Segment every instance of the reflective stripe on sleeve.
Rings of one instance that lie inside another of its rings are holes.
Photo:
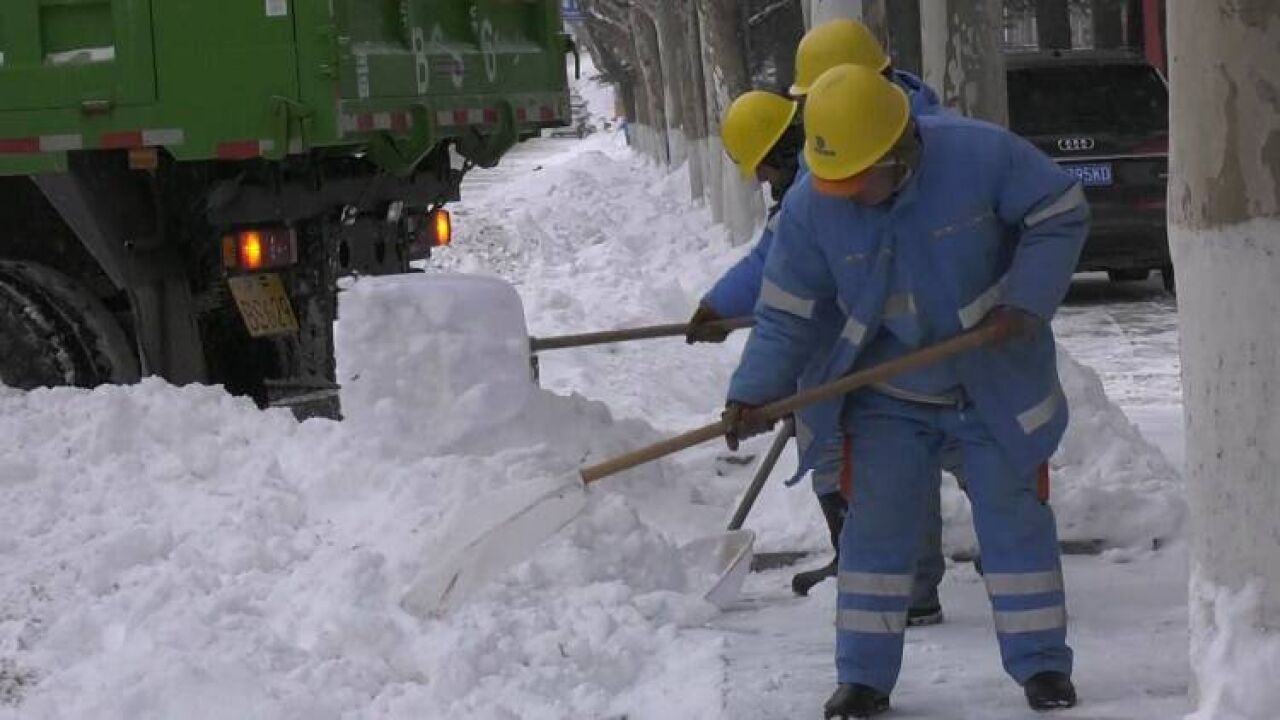
[[[815,301],[800,297],[785,290],[766,279],[762,285],[760,297],[762,302],[767,306],[799,317],[803,319],[811,319],[814,311]]]
[[[842,337],[855,346],[861,344],[865,337],[867,332],[867,327],[855,319],[850,317],[847,321],[842,332]]]
[[[1004,277],[974,299],[970,303],[959,310],[958,315],[963,328],[969,329],[977,325],[998,303],[1003,291]]]
[[[1086,204],[1087,200],[1081,184],[1076,183],[1051,203],[1033,212],[1027,214],[1024,218],[1024,225],[1029,228],[1040,224],[1059,215],[1069,212]]]

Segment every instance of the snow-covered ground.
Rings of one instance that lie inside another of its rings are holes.
[[[773,718],[816,717],[832,685],[834,584],[823,584],[807,599],[789,595],[790,567],[750,575],[739,602],[723,613],[701,599],[706,580],[682,564],[681,544],[721,530],[768,439],[756,439],[735,456],[713,443],[594,485],[583,516],[465,604],[440,616],[419,617],[403,607],[404,593],[436,560],[445,527],[458,527],[465,501],[553,477],[716,417],[742,341],[691,348],[678,339],[543,353],[540,389],[526,385],[516,297],[474,281],[439,279],[443,269],[502,277],[518,290],[530,333],[541,336],[685,319],[712,280],[746,250],[688,201],[687,180],[632,155],[615,132],[580,140],[544,140],[521,146],[497,170],[474,173],[455,212],[457,240],[431,263],[429,275],[361,281],[344,294],[338,346],[348,421],[295,423],[285,412],[261,412],[212,388],[172,388],[151,380],[135,387],[0,394],[0,718]],[[1166,456],[1179,459],[1176,334],[1161,299],[1134,311],[1159,328],[1146,336],[1114,308],[1085,298],[1067,307],[1057,325],[1067,351],[1061,365],[1075,420],[1055,463],[1055,502],[1064,538],[1102,541],[1102,555],[1069,557],[1066,569],[1082,706],[1060,717],[1166,720],[1189,711],[1181,480]],[[942,589],[947,624],[911,631],[904,674],[894,700],[900,717],[999,718],[1027,716],[1020,692],[1000,671],[985,593],[970,564],[955,563]],[[824,562],[825,531],[809,490],[782,488],[786,457],[747,522],[759,535],[758,550],[810,550],[806,566]],[[963,497],[946,483],[947,548],[958,553],[972,544]],[[1138,426],[1161,429],[1149,444],[1120,409],[1147,409]],[[583,95],[604,114],[609,99],[587,83]]]

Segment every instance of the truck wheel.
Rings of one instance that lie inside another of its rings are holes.
[[[139,378],[138,362],[131,343],[110,312],[93,296],[67,277],[46,267],[26,262],[0,261],[0,382],[21,389],[64,385],[92,387],[102,384],[135,382]]]

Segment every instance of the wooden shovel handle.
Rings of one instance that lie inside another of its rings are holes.
[[[546,350],[573,348],[645,339],[682,336],[688,332],[691,326],[687,323],[677,323],[641,327],[544,338],[531,338],[530,343],[531,351],[535,353]],[[754,326],[756,318],[749,316],[712,321],[701,326],[731,331]]]
[[[992,342],[1001,331],[997,326],[989,326],[963,333],[947,340],[876,366],[850,374],[833,381],[809,389],[761,407],[758,412],[768,420],[780,420],[802,408],[847,394],[858,389],[886,381],[897,375],[934,364],[950,357]],[[583,468],[580,473],[584,483],[588,484],[620,472],[722,436],[729,430],[728,424],[723,421],[713,423],[595,465]]]

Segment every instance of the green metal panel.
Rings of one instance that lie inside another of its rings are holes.
[[[567,121],[569,109],[558,0],[0,0],[0,174],[28,173],[34,167],[55,170],[62,164],[59,150],[120,147],[130,132],[150,131],[148,145],[162,145],[180,161],[234,157],[248,146],[272,158],[311,147],[368,146],[375,157],[390,157],[401,170],[442,138],[459,136],[473,125],[490,135],[510,130],[509,121],[521,132]],[[110,46],[114,50],[86,54],[82,63],[57,53]],[[56,139],[33,153],[26,150],[35,137]]]
[[[156,100],[151,28],[150,0],[5,0],[0,13],[0,109],[25,109],[79,106],[83,101],[135,106]]]

